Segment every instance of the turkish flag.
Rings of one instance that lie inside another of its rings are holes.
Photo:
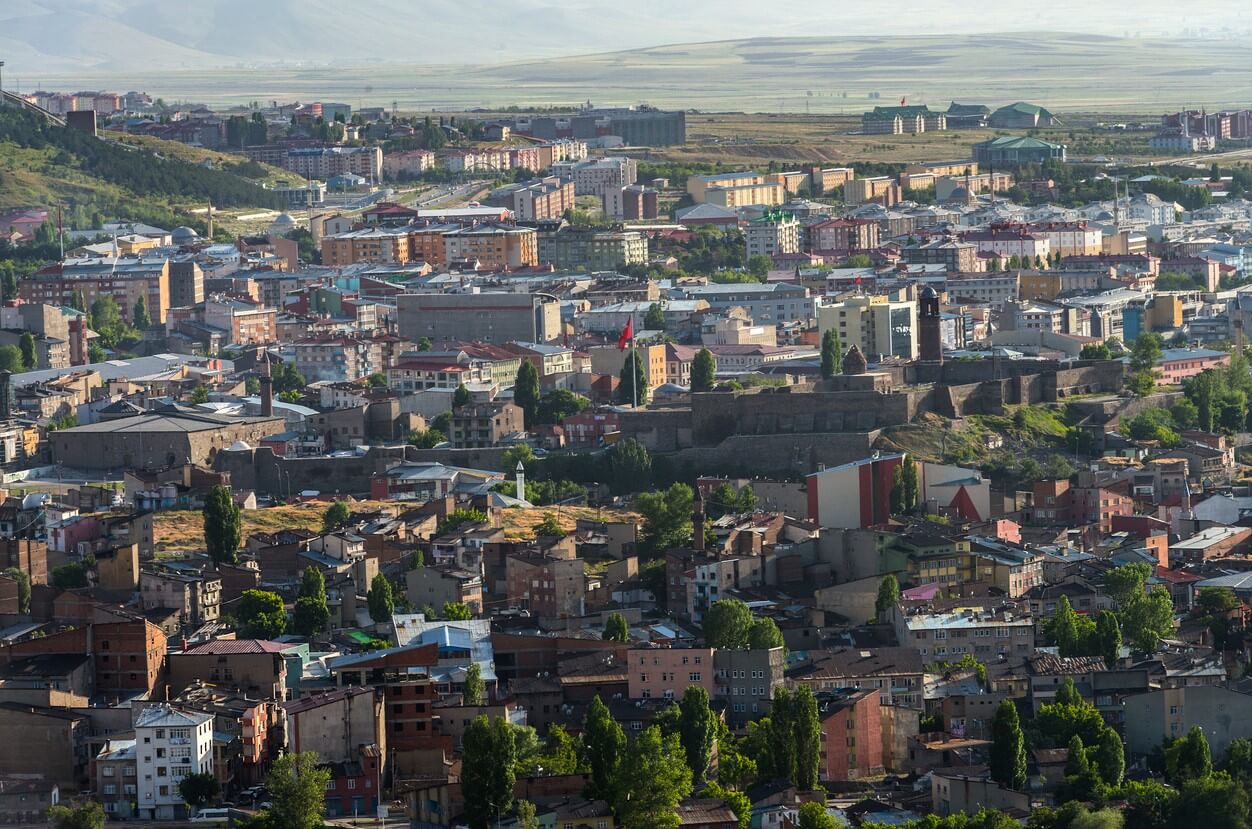
[[[900,105],[901,107],[905,106],[906,102],[906,97],[902,97],[900,100]]]
[[[618,344],[619,350],[625,350],[627,346],[630,342],[633,336],[633,317],[628,319],[626,324],[619,337]]]

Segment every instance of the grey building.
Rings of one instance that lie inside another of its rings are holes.
[[[411,341],[426,337],[434,341],[479,341],[493,343],[516,341],[544,343],[557,338],[561,333],[560,304],[554,296],[543,294],[487,293],[462,294],[400,294],[397,298],[400,336]]]
[[[707,301],[711,310],[722,311],[735,307],[742,307],[756,324],[776,324],[797,320],[815,319],[817,298],[810,296],[808,289],[798,285],[786,283],[758,284],[713,284],[693,286],[677,289],[678,298]]]
[[[204,273],[198,262],[190,257],[171,259],[169,286],[170,307],[187,307],[197,305],[205,300]],[[154,320],[155,323],[163,323],[165,320]]]
[[[717,649],[714,654],[714,665],[717,696],[727,702],[730,719],[734,727],[739,727],[768,713],[772,699],[777,688],[781,687],[784,677],[784,648],[778,647],[770,649],[751,649],[747,650]]]
[[[1214,757],[1224,757],[1233,739],[1252,738],[1252,696],[1216,686],[1187,686],[1148,692],[1127,697],[1124,703],[1126,745],[1131,757],[1147,755],[1167,737],[1184,737],[1193,726],[1202,727]]]

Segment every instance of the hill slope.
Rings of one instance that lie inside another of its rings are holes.
[[[242,164],[239,158],[149,138],[98,139],[76,131],[48,125],[32,114],[7,109],[0,116],[0,209],[63,206],[79,217],[92,213],[141,219],[168,226],[187,224],[202,228],[202,222],[186,211],[202,208],[210,201],[219,208],[275,209],[281,206],[278,198],[258,185],[260,181],[294,180],[290,174],[265,166]],[[261,178],[246,178],[241,171]]]

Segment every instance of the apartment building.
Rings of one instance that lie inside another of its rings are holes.
[[[412,342],[426,336],[434,342],[453,341],[479,341],[497,344],[512,341],[549,342],[562,334],[559,302],[552,296],[540,294],[492,293],[469,293],[465,294],[401,294],[397,296],[400,336]]]
[[[429,351],[402,356],[386,370],[389,388],[397,392],[408,393],[430,389],[442,389],[455,391],[459,386],[491,380],[481,362],[464,357],[439,355],[432,356]]]
[[[225,332],[228,343],[236,345],[260,345],[277,342],[277,310],[257,302],[231,296],[215,295],[204,302],[204,323]]]
[[[328,381],[356,381],[378,372],[383,372],[387,369],[385,345],[381,339],[332,334],[309,337],[298,341],[293,345],[295,365],[307,382]]]
[[[413,150],[385,154],[382,163],[383,172],[388,179],[393,179],[402,175],[417,176],[435,167],[435,154],[429,150],[415,149]]]
[[[823,336],[827,330],[836,330],[845,349],[855,344],[867,358],[894,356],[909,360],[918,358],[917,323],[917,304],[908,300],[892,300],[882,295],[857,295],[835,303],[819,306],[817,310],[818,323]]]
[[[731,725],[738,728],[768,712],[775,692],[783,685],[785,664],[784,649],[780,647],[769,649],[717,649],[714,654],[716,697],[726,701]]]
[[[874,177],[853,179],[844,182],[844,201],[849,205],[858,205],[870,202],[875,202],[888,207],[897,203],[902,200],[902,189],[897,180],[889,176]]]
[[[764,175],[753,172],[739,172],[713,175],[694,176],[688,177],[687,190],[697,204],[706,203],[730,209],[752,205],[775,206],[783,204],[787,198],[786,188],[781,174]]]
[[[782,255],[798,253],[800,249],[800,223],[792,214],[778,211],[772,211],[749,223],[745,230],[746,253],[748,257],[763,255],[771,258]]]
[[[861,779],[881,775],[883,771],[883,750],[882,727],[879,694],[872,690],[823,692],[817,696],[818,716],[821,722],[820,745],[820,779],[832,781]]]
[[[180,781],[189,774],[214,773],[212,716],[208,714],[182,711],[167,704],[158,704],[142,709],[134,722],[137,773],[138,813],[142,818],[153,820],[185,820],[190,817],[189,808],[179,790]]]
[[[372,227],[335,235],[322,237],[320,245],[323,264],[332,267],[342,267],[356,263],[399,264],[414,261],[410,251],[410,235],[407,229]]]
[[[145,570],[140,572],[139,585],[141,599],[144,610],[163,608],[177,611],[180,624],[187,626],[197,626],[217,621],[220,616],[222,581],[214,576],[187,575],[171,572],[157,572]]]
[[[647,263],[649,252],[648,236],[640,232],[625,230],[604,230],[566,227],[555,231],[545,231],[538,234],[538,259],[559,269],[598,271],[612,271],[630,265]]]
[[[630,649],[627,658],[628,691],[630,699],[676,699],[681,697],[687,688],[694,685],[704,688],[712,698],[717,692],[716,667],[714,661],[714,649],[710,648],[646,648]]]
[[[896,613],[894,623],[900,645],[917,649],[925,661],[958,661],[967,653],[982,661],[1002,655],[1007,657],[1029,655],[1035,651],[1035,622],[1030,615],[1011,608],[991,608],[971,607],[938,612],[923,611]]]
[[[1049,257],[1052,249],[1048,237],[1030,232],[1023,226],[1003,224],[994,224],[986,229],[965,232],[959,235],[962,241],[976,245],[980,253],[992,254],[1002,259],[1015,258],[1029,262],[1046,261]]]
[[[902,251],[905,261],[911,264],[942,264],[948,272],[971,273],[984,270],[977,245],[971,242],[965,242],[950,238],[940,237],[906,247]]]
[[[574,351],[570,348],[558,345],[526,342],[511,342],[504,344],[503,348],[529,362],[535,367],[541,379],[574,372]]]
[[[536,266],[539,261],[536,229],[490,222],[474,226],[458,228],[444,233],[445,255],[448,263],[476,262],[486,270],[511,270]]]
[[[734,307],[742,307],[755,323],[775,325],[786,321],[814,319],[817,299],[809,295],[808,288],[790,283],[761,284],[757,283],[738,284],[715,284],[682,287],[677,291],[686,299],[707,302],[710,310],[724,312]]]
[[[361,176],[375,182],[382,180],[383,168],[383,155],[381,147],[375,146],[349,147],[332,146],[310,147],[285,147],[278,145],[261,145],[246,148],[242,151],[252,160],[276,165],[309,179],[325,179],[336,175],[351,174]]]
[[[517,221],[537,221],[561,218],[566,211],[575,208],[575,182],[553,176],[503,188],[499,198],[508,202],[502,206],[510,207]]]
[[[121,319],[132,323],[136,302],[143,298],[149,318],[156,323],[163,323],[170,306],[170,261],[163,257],[114,257],[69,259],[45,267],[18,282],[18,296],[25,302],[62,306],[73,306],[76,295],[80,295],[87,309],[100,297],[110,296],[116,301]]]
[[[645,220],[653,220],[659,217],[659,192],[654,188],[641,185],[631,185],[624,188],[622,194],[623,211],[622,218],[628,221]]]
[[[1022,275],[1018,272],[995,272],[982,275],[961,275],[947,280],[946,285],[947,294],[952,301],[970,301],[988,304],[996,308],[1017,300],[1021,289]]]
[[[467,405],[455,410],[450,421],[449,439],[455,449],[474,448],[486,448],[500,445],[504,439],[524,432],[522,408],[510,402],[494,401],[495,402]]]
[[[840,252],[872,249],[879,246],[879,227],[876,221],[843,217],[822,221],[807,227],[810,250]]]
[[[1074,256],[1098,256],[1103,250],[1103,231],[1098,228],[1089,226],[1085,220],[1074,222],[1051,222],[1033,223],[1026,225],[1027,232],[1034,236],[1047,239],[1049,243],[1049,250],[1063,257]]]

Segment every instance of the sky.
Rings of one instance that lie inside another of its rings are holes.
[[[1245,37],[1252,32],[1252,5],[1208,0],[1118,2],[1073,0],[985,2],[962,0],[897,0],[855,5],[809,0],[765,4],[757,0],[442,0],[47,0],[0,0],[0,59],[7,62],[6,72],[33,77],[47,73],[261,66],[270,62],[327,66],[371,63],[483,65],[530,59],[635,49],[666,44],[757,37],[829,36],[837,37],[1047,30],[1131,37]]]

